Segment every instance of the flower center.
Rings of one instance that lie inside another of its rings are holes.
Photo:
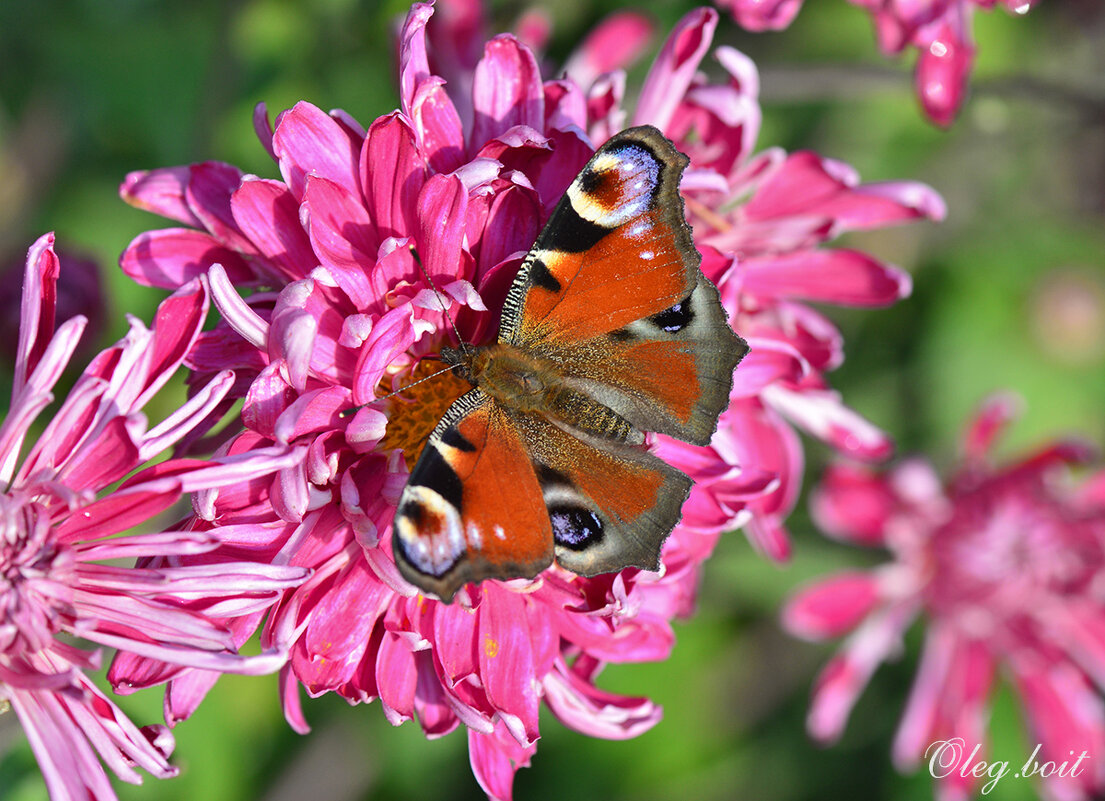
[[[50,516],[41,505],[18,495],[0,495],[0,654],[14,650],[36,652],[47,647],[52,637],[61,627],[59,618],[66,604],[56,597],[56,587],[70,585],[67,576],[73,562],[71,550],[59,546],[54,539]],[[40,586],[47,592],[38,592]]]
[[[402,449],[408,469],[413,469],[432,431],[452,403],[466,392],[472,389],[472,385],[452,372],[445,372],[432,378],[427,378],[445,368],[444,362],[434,359],[423,359],[418,364],[411,375],[402,381],[403,391],[390,399],[388,407],[388,420],[385,436],[380,445],[382,449]]]
[[[1070,596],[1091,592],[1095,579],[1105,566],[1105,554],[1100,543],[1087,523],[1075,519],[1041,486],[1018,485],[982,487],[959,498],[955,515],[934,534],[931,542],[934,572],[926,590],[926,600],[932,612],[952,618],[970,633],[985,637],[992,636],[1000,629],[1018,628],[1030,619],[1040,617]]]

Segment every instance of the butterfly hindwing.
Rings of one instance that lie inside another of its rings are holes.
[[[525,260],[505,303],[499,340],[555,360],[565,376],[640,429],[664,433],[699,445],[707,443],[729,398],[733,370],[748,347],[730,328],[716,288],[702,273],[677,187],[687,159],[653,127],[643,126],[617,134],[599,150],[570,187]]]
[[[585,577],[633,566],[657,571],[661,546],[677,522],[691,486],[690,478],[643,449],[582,434],[571,433],[542,417],[528,415],[518,423],[529,444],[550,521],[558,564]]]
[[[393,526],[393,551],[401,573],[410,582],[448,601],[464,583],[488,578],[533,577],[551,563],[553,558],[553,536],[536,471],[512,417],[501,405],[477,388],[457,399],[435,429],[411,473],[399,503]]]

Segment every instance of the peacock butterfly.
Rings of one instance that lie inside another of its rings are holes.
[[[716,288],[702,273],[677,186],[688,161],[655,127],[641,126],[618,133],[600,148],[570,186],[525,259],[506,297],[496,344],[445,349],[441,357],[474,386],[453,403],[432,432],[401,495],[393,526],[393,551],[402,576],[423,590],[448,602],[465,582],[535,576],[553,562],[586,577],[630,567],[658,570],[662,544],[676,524],[693,481],[646,450],[645,432],[659,432],[696,445],[707,445],[728,402],[735,368],[748,347],[730,328]]]

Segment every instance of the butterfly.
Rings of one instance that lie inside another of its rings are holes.
[[[658,570],[661,546],[678,521],[693,481],[648,451],[644,432],[659,432],[696,445],[707,445],[729,400],[734,370],[748,346],[730,327],[716,287],[703,275],[677,186],[689,160],[653,126],[640,126],[616,134],[595,153],[559,202],[523,263],[506,297],[496,344],[443,349],[441,358],[474,386],[452,404],[431,433],[400,498],[393,524],[393,553],[402,576],[422,590],[449,602],[466,582],[536,576],[553,562],[584,577],[635,567]]]

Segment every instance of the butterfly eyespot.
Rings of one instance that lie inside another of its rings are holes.
[[[559,545],[575,550],[581,549],[592,545],[602,538],[604,531],[604,526],[600,518],[591,510],[580,507],[550,507],[549,515],[555,542]]]
[[[668,333],[678,333],[690,325],[695,316],[691,306],[691,299],[688,295],[686,299],[666,310],[650,318],[657,327]]]

